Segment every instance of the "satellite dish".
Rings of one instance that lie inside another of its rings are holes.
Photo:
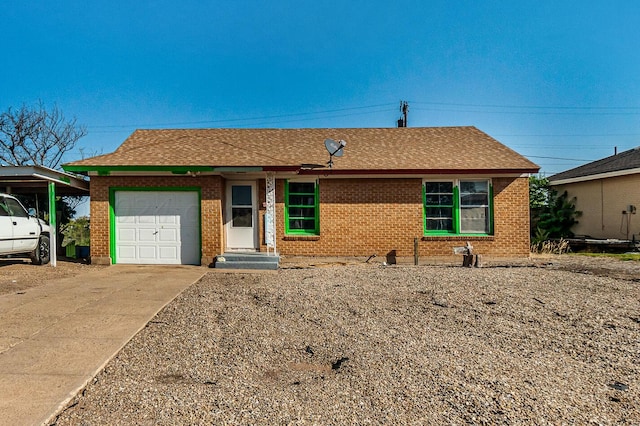
[[[346,145],[346,141],[342,140],[336,141],[332,139],[325,139],[324,143],[327,150],[331,156],[341,157],[344,153],[344,149],[343,149]]]

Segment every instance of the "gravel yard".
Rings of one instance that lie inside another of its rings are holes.
[[[384,266],[364,263],[308,268],[292,265],[275,273],[231,274],[211,273],[183,293],[140,332],[55,421],[57,425],[98,424],[561,424],[640,424],[640,288],[638,262],[618,262],[600,259],[558,257],[530,261],[516,267],[467,268],[444,266]],[[624,275],[625,279],[605,277],[606,273]]]

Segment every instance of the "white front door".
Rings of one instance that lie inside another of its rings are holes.
[[[115,221],[115,251],[116,263],[143,264],[200,264],[199,201],[198,193],[194,191],[116,191],[114,211]]]
[[[242,250],[255,251],[258,247],[257,222],[256,181],[231,181],[227,183],[226,194],[226,244],[228,250]]]

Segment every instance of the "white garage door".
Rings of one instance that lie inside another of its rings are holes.
[[[200,248],[198,194],[192,191],[116,191],[114,209],[116,234],[116,263],[141,264],[200,264]]]

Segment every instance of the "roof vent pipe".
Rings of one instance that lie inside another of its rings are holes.
[[[617,155],[617,146],[614,146],[614,155]]]

